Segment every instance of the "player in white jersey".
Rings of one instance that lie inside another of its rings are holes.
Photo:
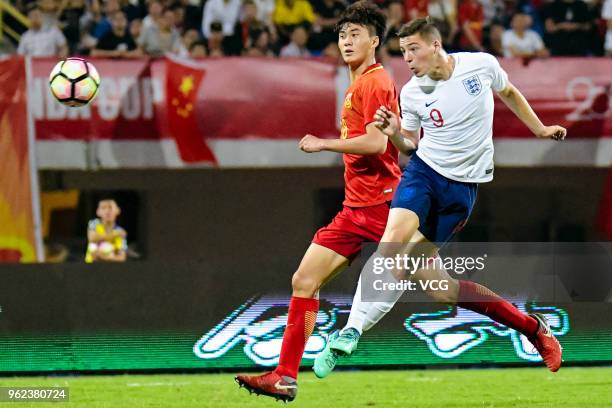
[[[465,225],[474,205],[479,184],[493,179],[493,153],[492,130],[494,105],[492,91],[496,92],[502,100],[537,137],[558,140],[565,139],[566,131],[562,126],[544,126],[519,90],[511,84],[495,57],[485,53],[465,53],[447,54],[442,48],[440,34],[428,18],[415,20],[403,26],[398,34],[403,57],[414,75],[402,90],[400,96],[402,119],[382,105],[375,115],[377,125],[403,153],[408,154],[416,150],[405,169],[393,200],[385,232],[377,251],[361,273],[372,272],[373,260],[378,257],[393,258],[401,251],[414,251],[414,243],[426,244],[426,256],[437,257],[437,250]],[[524,314],[513,305],[485,287],[474,282],[453,279],[439,263],[433,262],[434,267],[419,269],[412,277],[417,280],[448,280],[448,290],[426,290],[428,294],[441,303],[452,304],[480,313],[525,335],[539,352],[548,368],[555,373],[560,367],[562,354],[560,346],[543,316]],[[389,291],[376,302],[361,301],[361,275],[349,317],[344,329],[331,335],[325,350],[315,359],[314,372],[322,379],[332,371],[339,356],[349,355],[355,350],[360,334],[374,325],[390,310],[401,295],[402,291]],[[419,138],[421,127],[425,137]]]

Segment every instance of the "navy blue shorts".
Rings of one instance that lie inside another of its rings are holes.
[[[439,174],[423,161],[417,154],[413,154],[411,160],[405,168],[396,192],[392,201],[391,208],[403,208],[411,210],[418,215],[420,224],[419,231],[430,241],[441,245],[447,242],[464,227],[471,213],[476,200],[478,186],[477,183],[467,183],[451,180]]]

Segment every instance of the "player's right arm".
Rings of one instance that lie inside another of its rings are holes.
[[[420,137],[420,129],[408,130],[400,127],[400,121],[396,114],[382,105],[376,112],[374,116],[375,120],[374,124],[378,129],[386,135],[400,152],[406,155],[410,154],[417,148]]]
[[[310,153],[324,151],[330,151],[340,153],[349,154],[368,155],[381,154],[385,152],[387,147],[387,136],[372,122],[366,126],[366,133],[362,135],[348,139],[322,139],[312,135],[306,135],[299,143],[299,148],[305,152]]]

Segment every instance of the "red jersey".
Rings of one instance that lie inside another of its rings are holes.
[[[391,200],[401,176],[401,172],[398,163],[399,153],[396,147],[388,140],[387,149],[383,154],[369,155],[343,154],[345,169],[344,175],[345,183],[345,199],[343,205],[351,207],[364,207],[377,205]],[[374,121],[374,114],[381,105],[386,107],[399,115],[398,96],[394,83],[387,73],[380,64],[374,64],[367,68],[351,85],[346,92],[342,111],[341,134],[342,139],[357,137],[366,134],[366,125]]]

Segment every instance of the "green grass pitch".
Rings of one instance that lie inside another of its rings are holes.
[[[302,372],[298,381],[299,387],[298,398],[290,404],[291,407],[471,407],[612,407],[612,367],[606,368],[563,368],[556,374],[549,373],[545,368],[464,369],[387,371],[352,371],[336,372],[324,380],[319,380],[311,372]],[[233,380],[233,374],[207,374],[155,375],[82,376],[78,377],[36,377],[0,378],[0,386],[67,386],[70,390],[70,403],[14,403],[6,406],[41,408],[55,407],[124,408],[157,407],[161,408],[244,407],[280,407],[284,405],[267,397],[251,395],[244,389],[239,389]]]

